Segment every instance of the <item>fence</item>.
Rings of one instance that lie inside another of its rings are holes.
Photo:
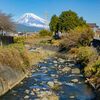
[[[10,36],[0,36],[0,43],[4,45],[5,45],[9,44],[14,43],[14,37]]]

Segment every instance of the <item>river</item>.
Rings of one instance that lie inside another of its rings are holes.
[[[4,95],[5,96],[0,97],[0,100],[40,100],[39,97],[39,95],[45,92],[49,94],[51,93],[51,91],[56,94],[59,98],[59,100],[96,100],[94,99],[95,95],[93,89],[88,85],[85,82],[84,76],[83,76],[78,67],[75,67],[74,63],[71,61],[67,61],[63,59],[55,57],[53,58],[49,58],[43,61],[42,61],[37,64],[35,69],[33,67],[31,70],[30,75],[21,82],[14,88]],[[59,84],[57,86],[55,89],[51,87],[53,87],[57,85],[54,84]]]

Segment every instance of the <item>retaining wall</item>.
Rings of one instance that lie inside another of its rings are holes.
[[[26,75],[25,72],[21,71],[23,70],[15,69],[10,68],[12,67],[5,66],[1,66],[0,64],[0,96],[7,92],[7,91],[11,89],[16,85],[22,80],[24,79]]]

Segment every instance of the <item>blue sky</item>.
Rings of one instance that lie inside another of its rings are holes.
[[[45,18],[45,15],[47,12],[48,16],[48,20],[50,20],[50,19],[53,14],[57,14],[58,15],[63,11],[69,10],[70,9],[78,13],[79,16],[83,16],[86,21],[89,22],[94,22],[98,24],[100,27],[100,0],[0,0],[0,10],[4,12],[9,14],[10,13],[12,14],[14,19],[16,20],[17,19],[22,15],[25,13],[31,12],[43,18]]]

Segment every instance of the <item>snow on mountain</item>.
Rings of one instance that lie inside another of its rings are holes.
[[[46,23],[48,22],[42,18],[41,18],[38,16],[32,13],[26,13],[18,19],[17,23],[20,24],[28,26],[29,26],[33,27],[31,26],[42,28],[49,28],[49,27]]]

